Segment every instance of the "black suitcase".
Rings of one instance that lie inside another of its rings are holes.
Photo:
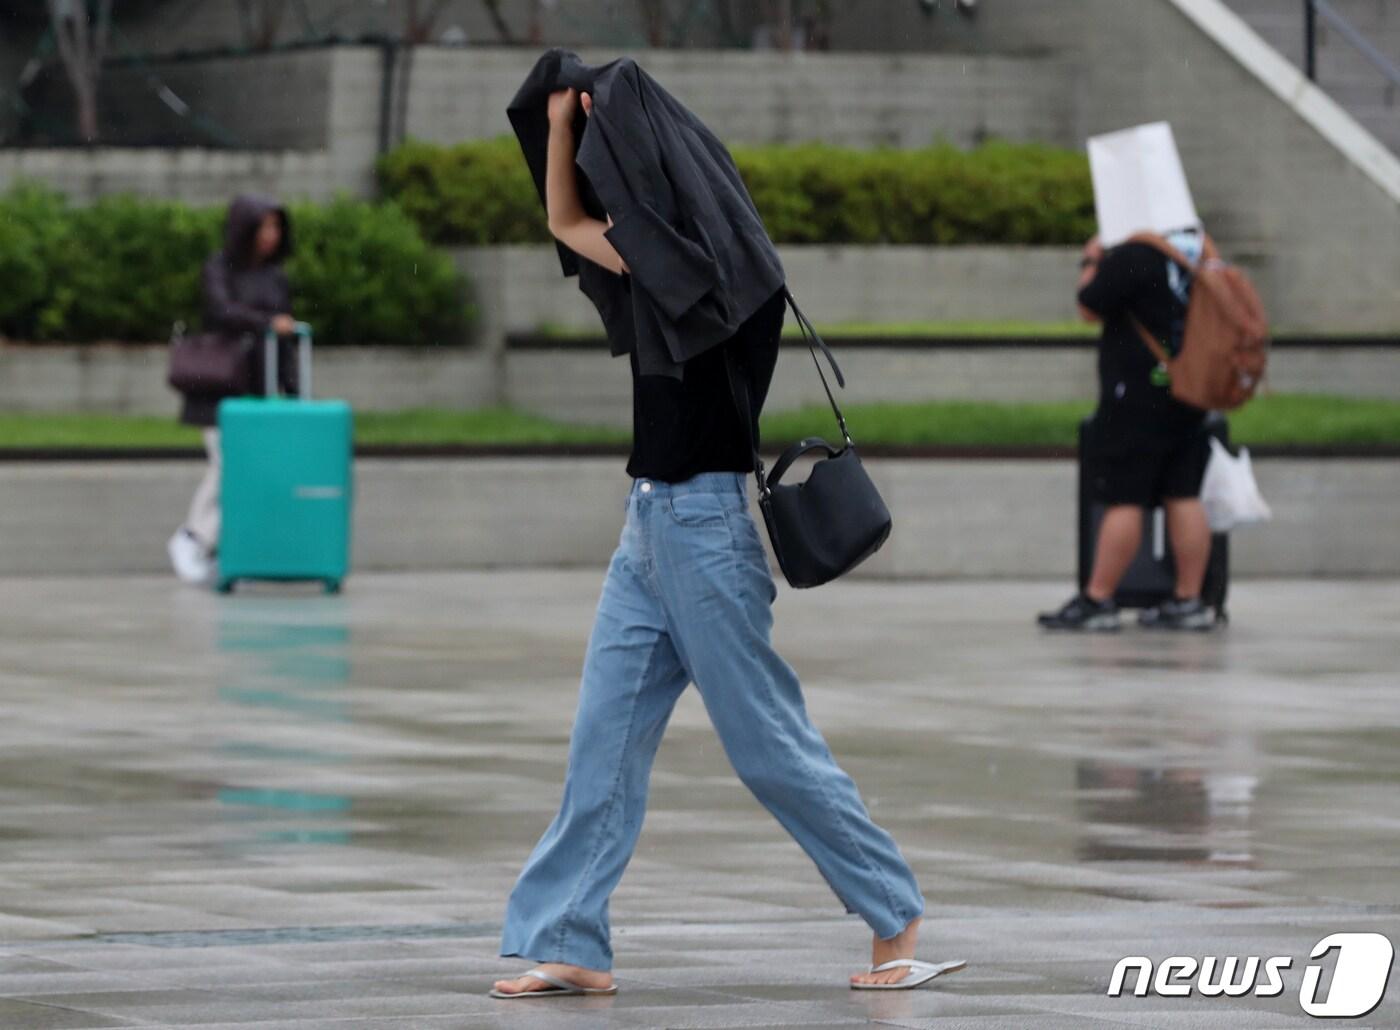
[[[1163,602],[1173,596],[1175,585],[1174,561],[1167,541],[1165,510],[1157,506],[1146,513],[1142,545],[1122,580],[1114,599],[1120,608],[1147,608]],[[1090,477],[1086,468],[1086,445],[1096,430],[1095,420],[1090,416],[1079,426],[1078,583],[1081,594],[1091,575],[1099,528],[1105,507],[1092,499]],[[1221,624],[1228,621],[1226,609],[1229,575],[1229,534],[1217,533],[1212,535],[1212,544],[1201,596],[1203,604],[1214,609]],[[1228,421],[1220,414],[1210,414],[1203,429],[1229,447]]]

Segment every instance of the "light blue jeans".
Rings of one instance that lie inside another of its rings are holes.
[[[839,766],[807,714],[797,675],[771,646],[771,604],[776,594],[764,550],[746,502],[746,475],[706,472],[677,485],[642,479],[634,481],[628,500],[626,522],[606,577],[587,650],[560,811],[530,856],[508,900],[501,955],[606,970],[613,965],[607,904],[633,852],[642,825],[653,759],[674,706],[689,682],[695,683],[730,761],[743,782],[806,851],[848,912],[858,913],[882,939],[894,936],[923,911],[923,900],[911,870],[889,834],[874,824],[851,779]]]

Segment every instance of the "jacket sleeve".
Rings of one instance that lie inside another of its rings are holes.
[[[1158,253],[1142,245],[1129,243],[1110,248],[1101,257],[1093,277],[1078,293],[1078,303],[1102,318],[1112,317],[1127,308],[1148,283],[1152,266],[1158,259]]]
[[[213,330],[235,333],[263,333],[271,323],[271,315],[238,301],[233,297],[230,282],[230,270],[221,255],[214,255],[204,266],[202,277],[203,309],[206,327]]]
[[[678,319],[717,285],[714,260],[701,245],[683,235],[647,204],[638,204],[615,217],[605,235],[625,261],[633,279],[673,321]]]
[[[633,280],[672,321],[678,319],[719,284],[718,265],[708,239],[684,215],[664,164],[662,126],[654,126],[637,90],[645,85],[635,76],[619,75],[612,81],[605,110],[596,105],[579,149],[578,162],[614,222],[605,235],[626,263]]]

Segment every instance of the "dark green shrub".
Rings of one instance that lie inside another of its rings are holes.
[[[39,319],[37,337],[73,340],[149,340],[166,338],[175,319],[197,326],[200,307],[199,271],[204,259],[218,246],[220,219],[214,210],[189,208],[177,203],[118,197],[102,199],[90,207],[68,209],[68,228],[51,264],[51,289]]]
[[[44,309],[53,292],[52,275],[57,253],[63,246],[69,227],[64,201],[58,195],[36,185],[21,185],[0,199],[0,333],[23,338],[36,338]]]
[[[330,343],[383,344],[454,344],[462,341],[467,313],[460,275],[450,257],[425,242],[414,223],[392,204],[377,206],[342,198],[328,205],[295,205],[292,210],[296,247],[287,269],[293,287],[295,314],[314,325],[318,340]]]
[[[546,218],[535,187],[514,138],[505,137],[446,148],[412,141],[381,158],[378,170],[383,193],[415,221],[426,238],[437,244],[479,245],[550,241]]]
[[[991,142],[968,152],[946,145],[910,150],[856,150],[825,145],[735,147],[733,156],[774,241],[781,243],[960,245],[981,244],[1079,244],[1094,231],[1095,218],[1087,161],[1080,153],[1051,147]],[[381,186],[435,243],[475,245],[541,242],[549,240],[542,207],[513,137],[446,147],[410,142],[382,158],[379,167]]]
[[[198,327],[201,305],[199,281],[202,265],[221,243],[224,210],[123,197],[107,198],[85,208],[70,206],[54,192],[23,185],[0,199],[0,335],[32,340],[152,340],[165,338],[176,319]],[[296,205],[292,214],[297,249],[287,268],[293,287],[295,313],[313,324],[320,344],[436,344],[461,342],[467,314],[462,283],[451,258],[427,244],[412,221],[394,206],[339,200],[327,205]]]

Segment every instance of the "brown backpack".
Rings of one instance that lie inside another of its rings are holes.
[[[1230,411],[1252,398],[1264,380],[1270,346],[1268,324],[1259,295],[1244,270],[1222,261],[1213,242],[1206,236],[1200,261],[1194,264],[1163,237],[1143,232],[1128,240],[1154,247],[1191,274],[1193,279],[1180,352],[1174,358],[1134,315],[1131,321],[1151,352],[1169,373],[1171,395],[1185,403],[1204,410]]]

